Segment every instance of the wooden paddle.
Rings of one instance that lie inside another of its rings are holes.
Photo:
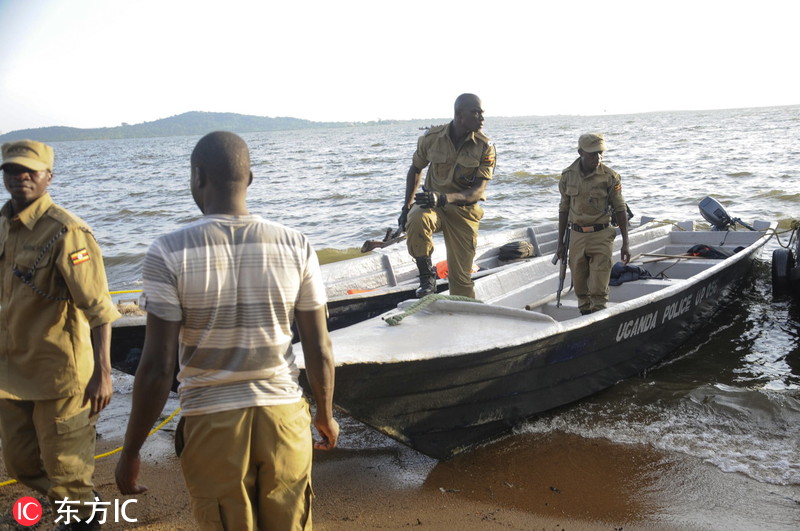
[[[708,259],[705,257],[690,255],[679,255],[657,254],[643,253],[639,256],[655,257],[655,259],[651,260],[642,261],[642,263],[650,263],[657,262],[670,259]]]

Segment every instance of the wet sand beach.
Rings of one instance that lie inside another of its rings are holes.
[[[645,446],[616,444],[605,439],[589,439],[558,433],[510,436],[445,462],[437,462],[383,436],[349,418],[338,415],[342,428],[340,447],[330,452],[315,452],[313,478],[316,497],[313,512],[315,530],[428,528],[432,529],[652,530],[727,529],[793,530],[800,519],[800,487],[763,484],[737,473],[727,473],[696,458],[658,451]],[[158,531],[195,529],[179,463],[172,450],[173,419],[151,437],[143,448],[140,481],[151,489],[126,511],[137,523],[107,523],[103,529],[136,529]],[[98,425],[98,454],[110,451],[122,444],[130,398],[128,377],[116,376],[115,388],[122,387]],[[43,522],[32,528],[17,526],[11,518],[11,506],[20,496],[39,496],[22,485],[0,486],[0,529],[51,529]],[[113,481],[116,456],[98,458],[95,476],[96,487],[105,501],[122,500]],[[165,409],[165,417],[178,406],[174,396]],[[0,476],[6,479],[4,463],[0,468]]]

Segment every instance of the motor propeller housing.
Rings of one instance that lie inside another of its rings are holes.
[[[706,196],[699,204],[699,208],[703,218],[711,224],[714,230],[723,231],[728,230],[728,227],[732,226],[734,222],[719,202],[710,196]]]

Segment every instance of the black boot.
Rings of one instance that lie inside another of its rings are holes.
[[[415,258],[419,273],[420,285],[416,292],[416,297],[421,298],[425,296],[436,292],[436,272],[432,264],[431,257],[429,256]]]

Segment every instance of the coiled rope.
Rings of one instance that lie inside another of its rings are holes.
[[[482,301],[472,298],[464,296],[436,294],[430,294],[420,299],[412,304],[401,313],[382,318],[389,326],[397,326],[406,317],[422,310],[437,300],[446,300],[482,303]]]

